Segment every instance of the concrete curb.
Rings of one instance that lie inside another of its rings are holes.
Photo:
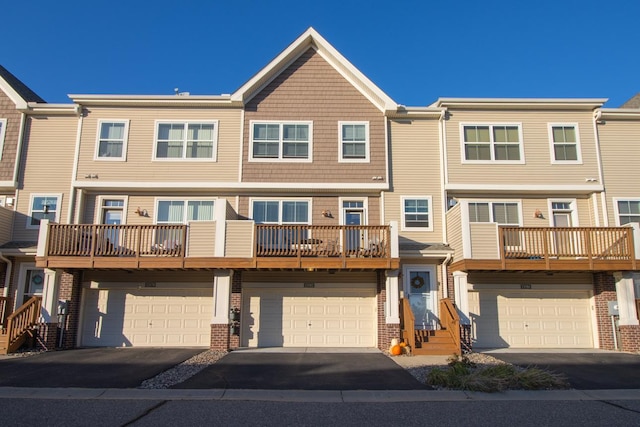
[[[614,400],[640,400],[640,389],[596,390],[569,390],[529,391],[515,390],[498,393],[485,393],[477,392],[418,390],[413,391],[397,390],[393,391],[341,390],[238,390],[208,389],[204,390],[160,389],[151,390],[135,389],[50,388],[0,387],[0,399],[50,399],[73,400],[192,400],[251,401],[295,402],[351,403],[362,402],[416,402],[439,401],[577,401]]]

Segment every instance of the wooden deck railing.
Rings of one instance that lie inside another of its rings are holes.
[[[499,231],[500,253],[502,259],[532,259],[565,258],[579,258],[609,260],[629,260],[635,257],[633,243],[633,229],[629,227],[507,227],[500,226]]]
[[[362,257],[383,258],[390,257],[390,227],[382,225],[378,226],[352,226],[348,225],[338,226],[286,225],[257,224],[256,257],[316,257],[320,256],[337,257],[349,257],[358,256]]]
[[[455,348],[458,349],[456,354],[460,354],[461,346],[460,319],[452,300],[448,298],[444,298],[440,300],[440,320],[441,328],[449,333],[455,345]]]
[[[39,296],[33,296],[24,304],[13,313],[7,317],[7,325],[6,334],[8,335],[7,344],[7,352],[13,352],[21,345],[24,340],[24,335],[36,325],[38,324],[41,313],[41,302],[42,298]]]
[[[401,338],[409,347],[413,352],[416,348],[415,331],[415,317],[410,306],[410,302],[408,298],[401,298],[400,303]]]
[[[184,257],[187,227],[186,225],[118,225],[84,224],[65,225],[61,224],[50,224],[47,256],[56,256],[94,257],[123,256],[161,256]]]

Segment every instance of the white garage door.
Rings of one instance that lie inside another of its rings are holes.
[[[371,288],[343,290],[335,289],[273,289],[247,288],[243,295],[242,326],[242,341],[244,346],[253,347],[376,347],[376,293],[373,284]]]
[[[174,289],[170,290],[152,289],[85,289],[82,331],[82,346],[98,346],[121,347],[136,346],[141,347],[210,346],[212,310],[212,289]]]
[[[593,348],[592,324],[588,291],[553,292],[547,291],[480,291],[469,293],[470,314],[475,348],[488,348],[512,347],[517,348]]]

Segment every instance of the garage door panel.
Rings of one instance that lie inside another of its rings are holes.
[[[539,347],[578,348],[593,348],[591,315],[588,291],[520,291],[508,290],[498,291],[494,290],[469,293],[470,315],[472,322],[472,333],[475,340],[474,345],[479,348],[494,347],[510,347],[533,348]]]
[[[210,346],[210,327],[212,307],[212,289],[187,289],[178,290],[146,289],[117,289],[85,290],[84,312],[82,330],[82,345],[89,346]]]
[[[375,338],[375,288],[373,284],[370,289],[363,288],[354,290],[330,289],[247,288],[243,297],[242,344],[253,347],[280,346],[309,346],[322,347],[345,346],[373,346]]]

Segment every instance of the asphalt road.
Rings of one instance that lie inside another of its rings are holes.
[[[310,426],[342,425],[355,426],[388,425],[410,426],[415,425],[462,426],[489,426],[496,427],[562,425],[599,426],[606,425],[631,426],[640,424],[640,400],[608,401],[512,401],[447,401],[380,403],[315,403],[240,401],[222,401],[106,400],[65,400],[1,399],[3,425],[22,426],[34,426],[39,425],[72,427],[77,426],[179,426],[204,425],[281,426],[285,425]]]

